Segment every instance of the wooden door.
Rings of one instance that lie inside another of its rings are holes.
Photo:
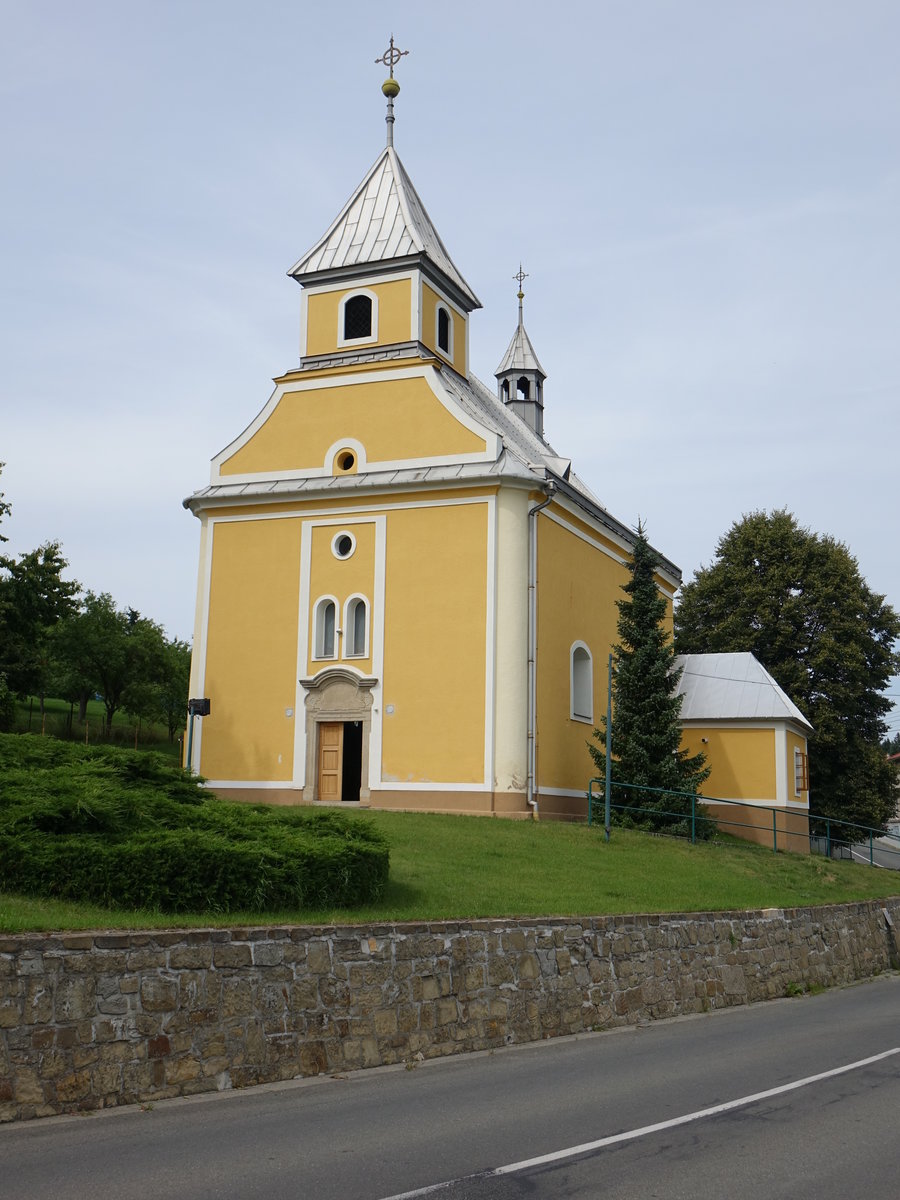
[[[318,724],[319,749],[318,760],[318,800],[323,801],[339,802],[342,797],[343,723],[342,722],[323,722]]]

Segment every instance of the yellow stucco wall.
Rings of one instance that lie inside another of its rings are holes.
[[[399,510],[389,514],[387,530],[384,653],[384,710],[382,777],[385,782],[482,783],[484,779],[486,570],[487,560],[488,504]]]
[[[537,728],[538,742],[537,771],[538,787],[585,789],[595,770],[586,745],[606,708],[608,654],[616,638],[617,600],[622,598],[621,585],[628,579],[626,567],[544,516],[538,516],[538,579]],[[593,669],[593,719],[589,722],[570,719],[570,650],[574,641],[583,641],[591,652]]]
[[[325,466],[326,451],[336,442],[348,437],[362,443],[369,463],[484,452],[486,441],[467,428],[440,403],[424,377],[364,382],[285,393],[267,420],[246,443],[220,465],[221,475],[311,469]]]
[[[702,789],[704,796],[728,799],[759,800],[774,804],[776,799],[775,729],[704,726],[692,726],[684,731],[682,743],[692,754],[702,750],[712,771]]]
[[[442,357],[441,353],[437,349],[436,326],[436,310],[438,303],[443,303],[449,312],[453,328],[451,345],[453,350],[452,365],[462,375],[466,375],[466,320],[449,304],[440,297],[431,287],[423,282],[422,289],[421,322],[421,340],[426,346],[435,351]]]
[[[300,537],[299,521],[292,519],[217,522],[213,534],[211,584],[204,691],[211,701],[211,714],[203,719],[200,773],[212,779],[239,780],[291,780],[293,765],[294,720],[284,713],[295,705]]]
[[[339,320],[340,306],[343,298],[361,290],[376,294],[378,305],[376,337],[369,345],[384,345],[407,341],[412,337],[411,326],[413,280],[406,279],[382,282],[368,282],[324,292],[313,293],[307,296],[307,339],[304,354],[309,355],[329,354],[338,349],[340,337]]]

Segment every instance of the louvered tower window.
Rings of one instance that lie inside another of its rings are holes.
[[[344,308],[344,328],[343,336],[346,341],[370,337],[372,333],[372,301],[370,297],[365,295],[357,295],[349,298],[346,302]]]
[[[439,307],[437,315],[437,336],[438,348],[449,355],[450,351],[450,317],[448,311],[443,307]]]

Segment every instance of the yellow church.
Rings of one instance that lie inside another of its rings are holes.
[[[520,268],[518,321],[489,388],[469,367],[469,322],[481,303],[444,245],[393,146],[393,101],[399,90],[392,73],[387,83],[387,144],[330,226],[288,272],[300,285],[300,363],[278,377],[270,397],[248,427],[212,459],[210,483],[184,502],[202,523],[191,694],[209,699],[209,713],[192,722],[189,765],[222,795],[280,803],[352,802],[373,808],[528,816],[585,817],[591,765],[586,744],[606,707],[607,663],[635,532],[610,514],[543,436],[545,373],[524,327]],[[661,556],[657,583],[671,602],[680,583],[679,568]]]

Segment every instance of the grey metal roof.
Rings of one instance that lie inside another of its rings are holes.
[[[300,280],[309,275],[367,264],[380,264],[418,254],[425,256],[442,274],[454,284],[474,308],[481,308],[480,302],[452,261],[423,204],[393,147],[387,145],[374,164],[325,234],[289,271],[289,275]]]
[[[512,339],[502,360],[495,372],[496,377],[508,372],[526,370],[537,371],[546,379],[546,373],[543,369],[534,350],[523,324],[519,322]]]
[[[676,656],[675,664],[683,668],[678,690],[683,698],[680,718],[685,721],[699,721],[713,719],[752,720],[790,720],[812,732],[812,725],[751,652],[740,653],[692,654]]]

